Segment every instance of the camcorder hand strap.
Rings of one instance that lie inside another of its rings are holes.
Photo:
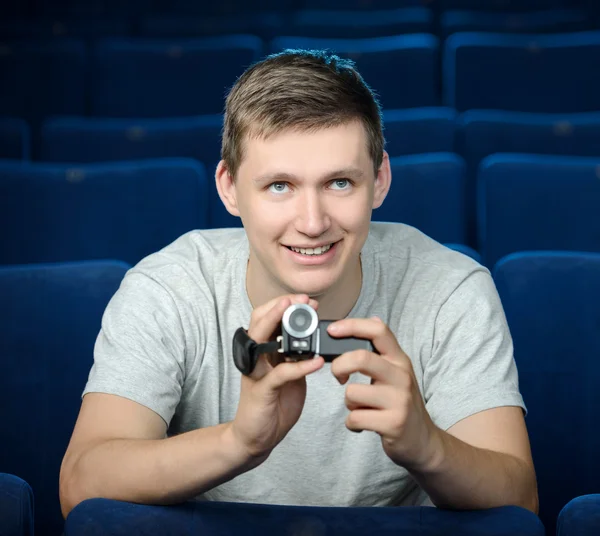
[[[233,357],[235,365],[242,374],[246,375],[250,375],[254,369],[260,355],[264,353],[271,353],[277,351],[280,347],[280,342],[257,343],[249,337],[247,331],[241,327],[236,330],[233,339]]]

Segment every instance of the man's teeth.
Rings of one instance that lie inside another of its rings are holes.
[[[307,255],[320,255],[328,251],[332,246],[331,244],[325,246],[314,248],[302,248],[290,247],[290,249],[296,252]]]

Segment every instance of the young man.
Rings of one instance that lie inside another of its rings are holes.
[[[199,497],[209,500],[306,505],[435,505],[459,510],[513,504],[537,511],[537,490],[509,330],[489,271],[464,256],[447,249],[408,225],[371,223],[371,211],[382,204],[391,184],[389,158],[385,152],[379,105],[350,62],[326,54],[294,51],[272,56],[245,71],[227,98],[222,153],[216,176],[219,193],[229,212],[242,218],[244,229],[192,231],[131,269],[105,312],[78,421],[62,465],[60,491],[64,516],[83,499],[101,497],[150,504],[168,504]],[[232,336],[241,325],[257,343],[271,339],[290,303],[311,303],[323,318],[338,320],[331,335],[370,338],[378,352],[348,352],[325,366],[321,357],[296,363],[276,363],[262,355],[251,376],[241,376],[232,359]]]

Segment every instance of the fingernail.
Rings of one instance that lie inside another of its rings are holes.
[[[339,331],[339,326],[336,324],[330,324],[327,329],[328,329],[329,332],[335,332]]]

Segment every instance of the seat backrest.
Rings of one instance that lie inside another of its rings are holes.
[[[81,165],[55,164],[17,164],[0,161],[0,227],[3,233],[0,251],[0,264],[11,264],[112,258],[135,264],[145,256],[162,248],[186,232],[208,226],[208,196],[204,167],[199,162],[189,159],[158,159],[153,160]]]
[[[453,109],[442,107],[427,107],[423,108],[383,110],[384,132],[386,143],[385,149],[391,157],[413,154],[440,152],[454,152],[456,123],[457,114]]]
[[[209,203],[209,226],[214,227],[240,227],[241,220],[229,214],[220,199],[215,185],[214,174],[220,158],[222,118],[222,114],[178,118],[138,119],[78,118],[53,118],[44,123],[41,130],[41,150],[42,160],[49,162],[68,162],[87,163],[108,161],[146,159],[169,157],[189,157],[201,161],[206,168]]]
[[[446,41],[443,56],[443,77],[444,105],[455,107],[459,112],[471,109],[496,109],[534,112],[559,113],[595,111],[600,109],[600,71],[588,67],[597,64],[600,56],[600,31],[590,31],[561,34],[540,35],[532,34],[518,35],[469,32],[452,34]]]
[[[476,243],[476,180],[478,166],[485,157],[495,153],[520,153],[581,156],[600,156],[600,113],[596,112],[568,114],[550,114],[488,110],[469,110],[458,117],[456,129],[456,151],[465,158],[467,165],[467,224],[469,235],[469,243]]]
[[[600,158],[546,156],[507,154],[496,154],[484,159],[479,168],[477,203],[479,248],[485,264],[491,268],[501,257],[510,253],[527,250],[541,250],[600,251],[600,219],[597,214],[600,203]]]
[[[412,33],[433,33],[434,11],[424,7],[401,7],[393,9],[376,9],[367,11],[318,9],[312,10],[299,10],[291,17],[291,22],[286,29],[286,35],[321,38],[352,38],[369,38]]]
[[[262,42],[258,37],[249,35],[229,36],[174,40],[169,41],[137,38],[122,39],[114,38],[99,40],[93,49],[91,100],[92,115],[108,117],[171,117],[218,113],[222,111],[227,90],[233,85],[237,77],[262,55]]]
[[[432,153],[391,158],[392,181],[390,190],[382,206],[374,211],[372,218],[375,221],[401,222],[415,227],[439,242],[464,243],[465,237],[464,198],[464,181],[465,165],[461,157],[451,153]]]
[[[60,465],[74,427],[87,377],[93,362],[93,347],[100,328],[102,314],[108,302],[117,289],[129,266],[122,262],[106,261],[0,267],[0,381],[0,414],[3,424],[0,434],[3,470],[18,475],[31,485],[35,498],[35,534],[61,535],[63,525],[58,494]]]
[[[512,334],[520,386],[528,412],[526,419],[537,475],[540,500],[540,516],[546,525],[547,534],[555,534],[554,526],[561,508],[574,497],[597,491],[600,480],[598,414],[600,407],[600,275],[600,254],[573,252],[525,252],[507,256],[496,264],[493,274]]]

